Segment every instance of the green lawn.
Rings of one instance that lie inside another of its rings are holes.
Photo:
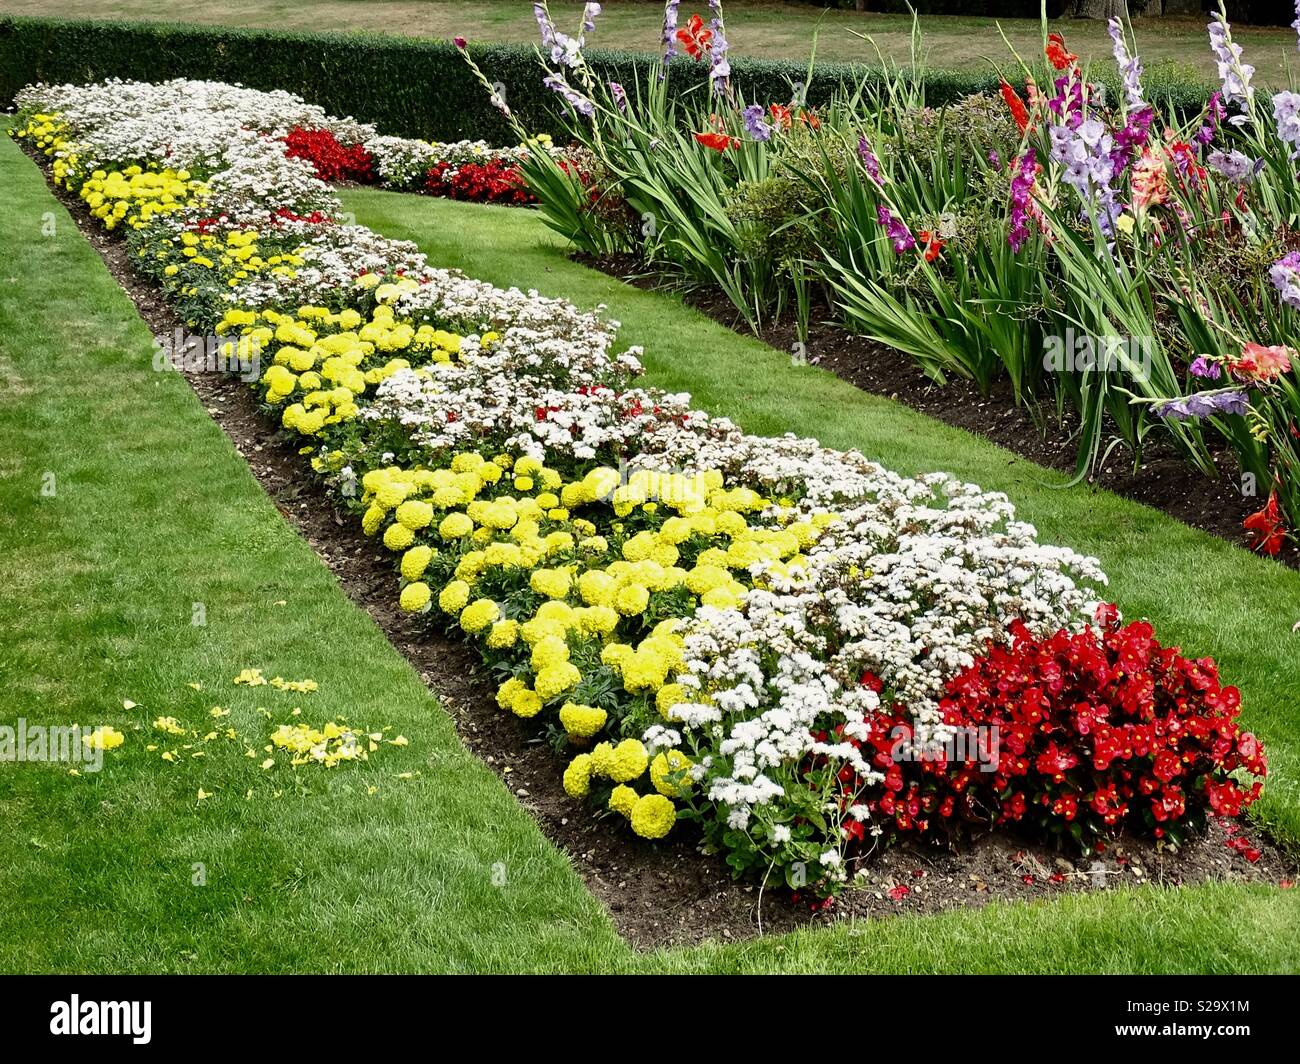
[[[360,30],[448,38],[455,35],[490,42],[535,42],[538,32],[528,0],[219,0],[187,7],[182,16],[169,0],[0,0],[0,11],[16,14],[187,21],[250,27],[305,30]],[[948,69],[987,70],[986,56],[1005,62],[1008,53],[996,27],[1000,21],[1010,40],[1024,55],[1036,50],[1041,38],[1038,20],[932,16],[922,19],[931,65]],[[730,1],[724,5],[732,54],[776,58],[806,58],[822,11],[815,4]],[[829,59],[872,62],[876,53],[851,31],[873,35],[886,54],[905,61],[909,51],[910,17],[830,10],[821,23],[817,55]],[[1214,76],[1214,66],[1206,45],[1205,20],[1196,18],[1134,20],[1145,63],[1175,62],[1192,67],[1207,79]],[[608,2],[590,42],[593,46],[656,51],[664,6],[652,0]],[[1290,29],[1242,26],[1233,33],[1247,50],[1247,58],[1269,82],[1286,82],[1286,62],[1295,58],[1295,35]],[[1071,49],[1095,62],[1111,62],[1111,46],[1103,23],[1086,20],[1062,20],[1052,26],[1065,32]],[[561,29],[577,31],[582,0],[552,0],[550,7]],[[707,18],[706,2],[681,6],[681,22],[697,10]]]
[[[263,494],[243,462],[182,380],[150,369],[150,334],[32,166],[7,139],[0,151],[0,403],[0,670],[5,692],[0,721],[113,724],[128,735],[98,775],[71,776],[56,765],[0,765],[0,890],[15,903],[0,911],[0,969],[12,971],[563,970],[620,971],[1279,971],[1300,969],[1300,897],[1294,891],[1219,886],[1070,897],[1053,903],[841,926],[763,940],[638,956],[617,937],[603,911],[505,788],[462,747],[435,700]],[[702,404],[760,431],[818,432],[828,443],[857,445],[904,471],[944,466],[1010,492],[1049,537],[1099,552],[1116,579],[1116,596],[1198,652],[1218,654],[1246,692],[1248,721],[1273,745],[1275,775],[1260,809],[1285,837],[1297,839],[1297,666],[1287,604],[1300,602],[1300,578],[1118,499],[1043,487],[1050,474],[890,403],[872,399],[699,317],[668,296],[631,289],[568,262],[531,213],[362,191],[347,197],[363,223],[420,241],[437,259],[487,278],[608,305],[627,342],[645,342],[653,382],[693,391]],[[259,751],[270,725],[255,709],[266,705],[279,723],[296,704],[313,723],[336,713],[410,737],[410,747],[388,747],[368,765],[304,774],[301,794],[284,766],[268,775],[242,753],[244,738]],[[229,708],[241,742],[209,744],[207,757],[172,766],[144,749],[153,717],[168,713],[202,729],[214,704]],[[244,667],[320,682],[316,695],[232,687],[230,680]],[[190,885],[195,862],[206,865],[208,886]],[[207,626],[191,625],[194,602],[205,603]],[[492,886],[495,864],[505,865],[506,884]],[[52,471],[57,494],[40,493]]]

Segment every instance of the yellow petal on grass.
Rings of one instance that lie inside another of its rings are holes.
[[[212,792],[207,792],[202,788],[200,787],[197,792],[197,800],[201,802],[213,796]]]
[[[409,745],[409,741],[404,735],[399,735],[396,737],[387,741],[389,744],[401,747]]]
[[[202,690],[202,685],[198,682],[191,682],[186,685],[194,690],[198,691]]]
[[[264,770],[268,770],[275,766],[275,762],[274,758],[267,757],[261,764],[261,768]]]
[[[123,709],[128,711],[137,707],[137,703],[131,700],[127,699],[122,702]]]

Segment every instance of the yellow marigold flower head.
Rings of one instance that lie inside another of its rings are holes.
[[[399,601],[402,609],[411,612],[416,612],[424,609],[429,603],[431,599],[431,590],[427,584],[417,581],[406,585],[401,592]]]
[[[414,532],[404,524],[396,523],[389,526],[384,535],[383,542],[388,549],[395,551],[405,551],[414,541]]]
[[[579,593],[584,603],[590,606],[603,605],[610,605],[616,588],[616,580],[606,572],[594,569],[583,573],[578,579],[578,587]]]
[[[471,534],[474,529],[474,522],[468,515],[458,512],[453,512],[443,518],[439,525],[438,531],[440,536],[445,540],[458,539]]]
[[[659,839],[668,834],[676,820],[676,809],[672,802],[665,796],[658,794],[651,794],[639,798],[633,807],[630,815],[631,825],[635,834],[648,839]]]
[[[609,742],[605,741],[597,744],[590,752],[590,764],[592,776],[608,776],[614,762],[614,746]]]
[[[493,624],[486,639],[487,646],[492,649],[506,649],[515,645],[518,640],[519,622],[513,619],[500,620]]]
[[[677,683],[669,683],[660,687],[656,694],[655,701],[656,707],[663,718],[668,719],[669,711],[672,707],[689,701],[685,687]]]
[[[640,797],[634,789],[626,785],[620,784],[612,790],[608,803],[608,808],[626,817],[630,817],[635,806]]]
[[[415,581],[421,577],[434,556],[433,548],[421,544],[412,547],[404,553],[400,568],[402,577],[408,581]]]
[[[453,457],[451,464],[452,471],[459,473],[476,471],[485,461],[482,456],[475,452],[459,453]]]
[[[530,587],[534,592],[552,599],[562,599],[566,597],[571,585],[571,579],[569,573],[562,569],[540,569],[533,572],[530,579]]]
[[[537,642],[533,647],[531,655],[531,664],[534,670],[540,671],[549,667],[569,661],[569,647],[564,639],[553,636],[548,636]]]
[[[670,749],[656,755],[650,765],[650,778],[655,789],[661,794],[671,798],[680,796],[690,789],[690,780],[687,774],[693,763],[680,750]]]
[[[559,715],[561,724],[570,738],[585,740],[597,734],[605,725],[607,718],[607,711],[602,708],[567,702],[561,707]]]
[[[511,708],[515,699],[520,692],[526,689],[526,684],[517,677],[512,677],[501,684],[497,691],[496,700],[499,707],[504,710]]]
[[[563,786],[566,794],[575,799],[584,797],[589,793],[592,770],[592,758],[590,754],[580,753],[573,759],[563,773]]]
[[[383,508],[372,504],[365,512],[362,519],[362,529],[365,535],[369,536],[375,534],[386,519],[386,512]]]
[[[545,667],[537,673],[535,681],[536,690],[544,701],[549,701],[576,686],[581,680],[581,674],[577,667],[567,661]]]
[[[635,652],[630,645],[619,643],[609,643],[601,650],[601,659],[602,663],[613,668],[621,670],[627,661],[631,659]]]
[[[645,587],[635,584],[629,584],[619,589],[614,596],[614,608],[621,614],[625,616],[635,616],[644,612],[649,604],[649,592]]]
[[[540,692],[531,690],[526,687],[516,693],[511,704],[511,710],[518,717],[527,719],[536,715],[543,707],[544,699]]]
[[[458,613],[467,604],[471,589],[468,583],[462,580],[455,580],[444,587],[440,593],[438,601],[440,609],[448,613]]]
[[[461,612],[459,620],[460,625],[466,632],[477,633],[497,620],[500,615],[500,610],[496,603],[489,599],[481,598],[466,606]]]
[[[398,522],[404,526],[413,530],[418,530],[426,527],[431,523],[433,516],[433,507],[427,502],[416,500],[409,500],[400,504],[397,508],[395,516]]]
[[[609,768],[608,775],[617,782],[627,782],[637,778],[644,774],[648,765],[648,753],[640,740],[628,738],[622,741],[614,747],[612,761]]]

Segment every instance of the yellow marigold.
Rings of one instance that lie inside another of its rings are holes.
[[[608,808],[626,817],[630,817],[635,806],[640,797],[636,791],[628,786],[620,784],[612,790],[608,803]]]
[[[504,619],[496,622],[492,627],[486,639],[487,646],[492,649],[505,649],[515,645],[518,639],[519,625],[518,621],[513,619]]]
[[[372,505],[365,512],[362,519],[362,529],[364,534],[368,536],[375,534],[386,518],[386,511],[381,507]]]
[[[384,535],[383,542],[388,549],[395,551],[402,551],[411,546],[414,540],[414,532],[408,527],[398,522],[389,526]]]
[[[520,718],[530,718],[536,715],[543,707],[544,698],[538,691],[534,691],[525,687],[521,690],[517,691],[511,703],[511,711]]]
[[[578,587],[579,593],[584,603],[589,606],[610,605],[616,585],[615,579],[605,572],[598,570],[589,570],[581,575],[578,580]]]
[[[457,539],[471,534],[474,529],[474,522],[468,515],[458,512],[449,514],[443,518],[439,525],[439,535],[445,540]]]
[[[656,755],[650,765],[650,777],[655,790],[669,798],[682,796],[690,787],[690,780],[687,773],[694,763],[679,750],[669,749]]]
[[[648,755],[642,742],[636,739],[625,739],[614,747],[612,760],[607,774],[617,782],[627,782],[643,775],[648,767]]]
[[[512,677],[501,684],[497,690],[496,699],[498,706],[503,710],[511,708],[515,699],[519,692],[526,689],[524,682],[516,677]]]
[[[538,569],[532,573],[530,580],[531,589],[538,594],[554,599],[562,599],[566,597],[570,589],[571,579],[567,571],[560,569]]]
[[[534,644],[530,659],[533,670],[540,671],[569,661],[569,648],[566,641],[562,638],[554,636],[547,636]]]
[[[592,759],[590,754],[581,753],[573,759],[563,773],[563,786],[566,793],[573,798],[583,798],[589,793],[592,768]]]
[[[417,581],[406,585],[401,592],[399,601],[401,608],[409,612],[416,612],[425,608],[431,599],[431,590],[426,583]]]
[[[535,681],[537,692],[544,701],[549,701],[562,693],[575,687],[581,680],[581,674],[577,667],[567,661],[546,667],[537,673]]]
[[[496,603],[489,599],[479,599],[464,608],[461,612],[459,620],[460,626],[467,632],[476,633],[496,621],[500,614],[500,610]]]
[[[633,648],[627,644],[615,643],[609,643],[601,650],[601,663],[611,667],[621,670],[626,662],[635,654]]]
[[[604,727],[608,716],[606,709],[566,701],[559,713],[560,721],[570,738],[585,739],[592,737]]]
[[[673,706],[690,701],[684,686],[677,683],[669,683],[660,687],[656,694],[655,701],[656,707],[663,718],[668,719],[670,710]]]
[[[610,742],[605,741],[597,744],[590,752],[590,758],[591,774],[595,776],[608,776],[614,763],[614,747]]]
[[[431,523],[433,516],[433,506],[427,502],[416,500],[408,500],[398,506],[395,515],[397,521],[402,525],[413,530],[425,528]]]
[[[440,593],[438,601],[441,609],[448,613],[458,613],[467,604],[469,596],[471,590],[469,584],[461,580],[455,580],[445,586]]]
[[[400,568],[402,577],[409,581],[418,580],[423,574],[434,555],[433,549],[425,545],[416,545],[407,550],[403,556]]]
[[[625,616],[635,616],[645,612],[649,602],[649,593],[646,588],[636,584],[629,584],[618,590],[614,597],[613,606],[621,614]]]
[[[631,825],[635,833],[647,839],[659,839],[668,834],[676,820],[676,809],[672,802],[665,796],[658,794],[651,794],[639,798],[632,808],[630,816]]]

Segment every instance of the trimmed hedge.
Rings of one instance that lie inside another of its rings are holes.
[[[495,144],[511,143],[515,138],[450,41],[363,33],[296,33],[176,24],[0,16],[0,102],[7,106],[20,88],[35,81],[84,83],[112,77],[149,81],[183,77],[233,82],[264,90],[285,89],[339,116],[349,115],[376,125],[382,132],[438,140],[481,138]],[[532,45],[471,45],[472,52],[485,74],[502,85],[506,100],[530,131],[560,133],[561,100],[541,86],[542,72]],[[732,60],[733,82],[748,100],[789,100],[793,84],[806,80],[806,62],[739,58]],[[588,59],[603,77],[629,86],[654,75],[659,58],[645,53],[592,50]],[[997,88],[995,74],[933,71],[926,73],[927,102],[940,106],[972,93]],[[819,62],[805,97],[812,107],[824,103],[840,88],[880,74],[868,66]],[[671,68],[671,83],[679,93],[703,88],[705,66],[679,56]],[[1202,87],[1177,79],[1166,93],[1179,108],[1199,109],[1205,100]]]

